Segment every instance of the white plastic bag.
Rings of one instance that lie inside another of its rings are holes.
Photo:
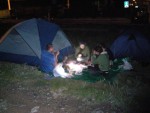
[[[132,70],[133,68],[131,64],[125,59],[122,60],[124,64],[123,65],[123,69],[126,70]]]

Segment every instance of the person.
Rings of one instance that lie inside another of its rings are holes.
[[[100,43],[97,45],[102,47],[103,52],[107,52],[108,56],[109,56],[110,66],[114,65],[113,64],[113,54],[109,48],[108,49],[104,43]]]
[[[90,58],[90,50],[88,46],[87,46],[85,42],[80,42],[78,47],[76,48],[75,53],[75,59],[76,57],[77,61],[82,62],[87,62]]]
[[[57,58],[59,54],[59,50],[58,52],[54,52],[54,49],[52,44],[47,44],[46,49],[47,50],[43,50],[42,53],[40,65],[40,70],[44,72],[45,73],[49,74],[49,75],[53,76],[53,70],[57,64],[58,63],[58,59]]]
[[[103,50],[104,49],[100,46],[98,45],[93,49],[93,53],[91,57],[91,61],[88,63],[94,66],[89,66],[88,69],[94,74],[100,73],[101,74],[107,74],[109,70],[109,57],[107,52]]]

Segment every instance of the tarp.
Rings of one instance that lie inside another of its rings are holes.
[[[105,75],[101,74],[92,74],[87,70],[83,71],[82,75],[75,75],[72,79],[76,80],[80,80],[88,82],[92,82],[92,83],[100,81],[106,81],[112,83],[114,83],[112,82],[116,79],[116,75],[122,71],[118,69],[119,70],[110,70],[108,74]]]
[[[73,75],[75,76],[71,79],[78,80],[80,80],[88,82],[92,82],[92,83],[100,81],[102,81],[113,84],[116,79],[117,79],[117,75],[120,73],[124,72],[125,71],[129,71],[133,69],[126,69],[122,66],[125,65],[124,59],[125,61],[126,59],[129,63],[129,59],[127,58],[117,58],[119,59],[115,59],[113,63],[113,64],[109,70],[109,73],[107,74],[99,74],[101,73],[97,74],[99,73],[95,74],[91,73],[88,69],[83,70],[82,74],[78,75]]]

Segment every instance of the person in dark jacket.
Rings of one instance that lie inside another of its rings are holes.
[[[99,46],[96,46],[93,50],[93,52],[91,56],[91,61],[88,63],[92,65],[88,67],[89,71],[90,71],[94,74],[107,74],[109,70],[110,65],[109,64],[109,56],[107,52],[103,50],[103,48],[102,47],[98,45]]]
[[[90,58],[90,50],[86,43],[84,42],[80,42],[78,47],[76,48],[75,53],[75,58],[78,60],[76,61],[87,62]]]

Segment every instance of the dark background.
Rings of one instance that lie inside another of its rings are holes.
[[[45,18],[49,17],[52,18],[90,18],[109,17],[113,18],[117,17],[121,17],[130,19],[132,21],[139,21],[147,24],[149,16],[148,11],[148,5],[145,5],[145,0],[136,0],[136,2],[132,0],[69,0],[69,6],[67,6],[67,0],[10,0],[11,2],[11,17],[14,18],[38,18],[36,17]],[[0,9],[7,9],[7,0],[0,0]],[[130,6],[129,8],[124,8],[124,1],[129,1],[131,5]],[[135,6],[138,6],[138,8],[135,8]]]
[[[12,6],[12,8],[18,10],[23,8],[24,10],[27,9],[32,8],[34,9],[35,7],[38,8],[38,12],[30,11],[30,12],[34,13],[35,16],[39,16],[38,13],[42,12],[43,15],[40,16],[42,16],[49,12],[53,17],[62,18],[69,18],[94,17],[102,17],[100,16],[109,17],[120,17],[125,16],[125,9],[123,8],[123,4],[124,0],[70,0],[70,6],[68,9],[67,4],[67,0],[24,0],[22,1],[15,1],[11,2]],[[19,13],[18,11],[18,16],[19,16],[21,12]],[[99,1],[99,5],[98,7],[98,3]]]

